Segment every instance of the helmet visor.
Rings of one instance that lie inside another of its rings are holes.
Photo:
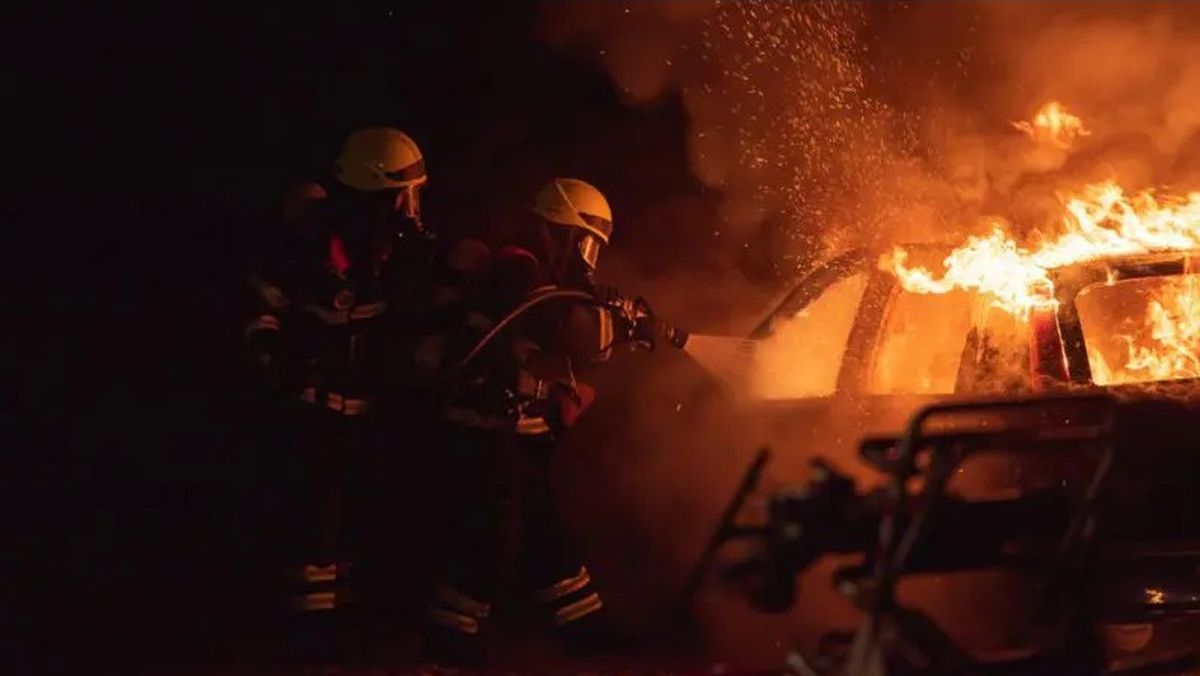
[[[422,158],[413,163],[393,171],[387,171],[381,172],[383,177],[390,181],[414,184],[424,182],[426,175],[425,165]]]
[[[394,209],[397,214],[413,220],[420,221],[420,208],[419,185],[410,185],[397,190],[394,199]]]
[[[600,249],[602,245],[599,238],[591,234],[587,234],[579,241],[579,249],[582,259],[590,270],[596,269]]]

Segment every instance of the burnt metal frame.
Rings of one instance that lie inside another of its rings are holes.
[[[984,442],[1015,443],[1012,453],[1036,452],[1048,446],[1087,442],[1099,450],[1095,467],[1048,562],[1042,601],[1044,610],[1052,594],[1057,594],[1066,571],[1080,566],[1091,549],[1096,502],[1114,459],[1112,436],[1115,425],[1116,400],[1107,395],[1062,394],[1019,399],[983,400],[927,406],[916,414],[898,439],[865,439],[861,450],[865,460],[890,475],[874,551],[867,551],[867,568],[874,564],[869,593],[858,595],[869,618],[859,627],[864,634],[858,644],[876,639],[873,630],[889,615],[902,611],[894,597],[896,582],[904,573],[909,555],[953,472],[969,457],[990,447]],[[1054,433],[1040,436],[1037,428],[1017,428],[965,435],[926,433],[925,425],[938,415],[983,412],[1034,410],[1055,404],[1098,407],[1099,423],[1075,428],[1072,434],[1063,434],[1064,427],[1053,426]],[[768,537],[772,526],[738,526],[735,520],[748,496],[754,492],[770,455],[763,448],[750,465],[684,587],[678,606],[684,613],[722,544],[739,538]],[[911,496],[906,488],[908,481],[918,475],[917,453],[927,447],[932,455],[921,493]],[[899,528],[901,514],[910,517],[902,533]]]
[[[929,515],[935,498],[941,494],[949,477],[973,451],[960,444],[954,444],[954,456],[946,459],[947,444],[938,442],[938,435],[923,433],[924,425],[937,415],[969,412],[1032,409],[1058,403],[1102,406],[1104,414],[1103,422],[1098,428],[1085,428],[1078,440],[1055,436],[1052,442],[1089,441],[1101,443],[1101,455],[1075,514],[1057,549],[1056,559],[1067,559],[1077,546],[1087,519],[1091,518],[1096,499],[1113,461],[1112,435],[1115,413],[1115,401],[1106,395],[1060,395],[1045,397],[939,404],[924,408],[911,419],[903,435],[897,440],[895,461],[891,465],[886,493],[889,504],[884,510],[879,529],[879,543],[876,574],[878,594],[874,596],[872,612],[879,612],[892,596],[896,580],[901,575],[916,538]],[[906,488],[907,481],[917,474],[916,452],[928,444],[933,454],[921,495],[910,496]],[[920,497],[919,504],[902,535],[898,531],[898,518],[913,502],[912,497]],[[979,449],[982,440],[1003,441],[1010,430],[979,435],[972,439],[972,445]],[[1017,453],[1032,450],[1027,447],[1011,449]],[[887,471],[887,465],[876,465]]]
[[[942,404],[927,407],[915,414],[895,445],[896,457],[889,462],[879,463],[880,458],[866,458],[891,475],[885,491],[887,503],[883,508],[878,533],[878,547],[874,556],[875,566],[870,593],[865,595],[867,617],[860,626],[854,644],[860,648],[859,659],[868,659],[866,646],[880,638],[876,630],[887,617],[901,611],[895,600],[895,588],[915,544],[950,476],[973,452],[944,435],[923,433],[924,425],[935,416],[968,412],[1034,409],[1058,403],[1099,406],[1103,415],[1099,425],[1084,428],[1072,439],[1056,434],[1047,442],[1055,445],[1070,441],[1098,443],[1100,452],[1094,470],[1045,571],[1039,614],[1044,613],[1061,589],[1066,571],[1080,567],[1092,549],[1096,502],[1114,459],[1113,432],[1115,427],[1116,401],[1107,395],[1076,395],[1066,394],[1029,398]],[[920,496],[911,496],[906,489],[907,480],[917,475],[916,453],[927,446],[932,456]],[[1060,628],[1060,642],[1066,644],[1079,629],[1076,616],[1070,616]],[[992,434],[973,435],[972,444],[978,451],[983,440],[1003,441],[1009,430]],[[1019,671],[1037,659],[1036,655],[1012,662]],[[1018,444],[1011,452],[1036,452],[1038,445]],[[899,531],[899,516],[908,513],[910,518],[903,532]],[[992,664],[987,667],[1003,669],[1004,664]],[[915,503],[915,511],[909,509]]]

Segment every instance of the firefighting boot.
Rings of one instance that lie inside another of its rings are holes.
[[[586,568],[581,566],[578,573],[535,591],[534,599],[543,609],[553,637],[570,653],[578,656],[606,654],[624,649],[627,642],[622,639],[603,611],[604,603],[592,584],[590,575]]]
[[[309,564],[293,571],[290,576],[293,592],[289,602],[290,615],[287,630],[288,653],[292,658],[304,663],[333,664],[345,662],[352,652],[351,624],[349,614],[348,582],[349,563],[323,565]]]
[[[640,645],[635,636],[623,630],[611,620],[609,613],[604,608],[573,621],[551,629],[551,637],[572,657],[599,657],[615,655],[629,655],[639,653]]]
[[[484,664],[487,657],[480,634],[482,625],[491,612],[491,604],[484,603],[449,585],[443,583],[436,585],[433,597],[427,608],[422,640],[423,656],[429,662],[445,666],[478,667]]]

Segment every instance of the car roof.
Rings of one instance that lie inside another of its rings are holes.
[[[1167,263],[1177,263],[1187,259],[1200,257],[1200,249],[1187,249],[1145,253],[1110,255],[1112,256],[1101,256],[1053,268],[1054,272],[1061,274],[1068,274],[1074,271],[1115,269],[1147,267]]]
[[[857,270],[871,266],[878,257],[897,248],[929,254],[948,253],[956,246],[950,241],[927,242],[902,243],[887,247],[855,248],[844,250],[833,256],[824,259],[796,281],[792,287],[767,313],[751,333],[752,337],[762,337],[769,333],[770,321],[781,313],[793,311],[812,299],[805,291],[815,283],[828,282]],[[1173,268],[1191,257],[1200,258],[1200,248],[1194,249],[1147,253],[1101,256],[1053,268],[1049,271],[1057,286],[1059,281],[1067,282],[1072,279],[1081,280],[1113,270],[1135,276],[1178,274],[1179,270]],[[1155,270],[1155,266],[1165,266],[1169,269]],[[1076,286],[1066,282],[1067,287]]]

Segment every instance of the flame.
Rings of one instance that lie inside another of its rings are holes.
[[[1129,345],[1129,358],[1124,368],[1140,381],[1200,377],[1200,277],[1189,275],[1180,280],[1172,280],[1159,296],[1149,302],[1146,321],[1152,339],[1138,346],[1132,337],[1125,337]]]
[[[1049,142],[1062,147],[1066,147],[1077,138],[1090,135],[1090,131],[1085,128],[1081,119],[1077,116],[1068,112],[1062,104],[1056,101],[1050,101],[1042,106],[1029,121],[1012,122],[1013,127],[1025,133],[1036,142]]]
[[[1149,190],[1130,194],[1113,179],[1084,186],[1072,194],[1061,196],[1063,213],[1055,232],[1041,234],[1031,243],[1023,246],[1007,230],[1003,221],[993,220],[989,234],[971,237],[942,260],[944,270],[939,276],[924,267],[909,265],[909,252],[899,246],[881,260],[881,267],[895,274],[905,291],[928,294],[942,294],[964,289],[991,297],[992,304],[1026,320],[1034,309],[1054,308],[1057,303],[1050,271],[1067,265],[1106,257],[1165,251],[1182,251],[1200,248],[1200,192],[1160,196]],[[1098,351],[1089,354],[1094,380],[1098,384],[1200,377],[1200,274],[1168,279],[1145,305],[1145,330],[1139,338],[1121,334],[1128,347],[1126,364],[1111,368]],[[1034,138],[1063,143],[1088,133],[1079,118],[1067,112],[1057,101],[1043,106],[1031,122],[1013,123]],[[1115,272],[1107,271],[1107,285],[1116,283]]]
[[[945,293],[954,289],[963,289],[991,295],[995,305],[1019,316],[1025,316],[1032,309],[1053,304],[1053,285],[1047,272],[1051,269],[1107,256],[1200,248],[1200,191],[1185,195],[1157,197],[1149,191],[1129,195],[1112,180],[1086,186],[1064,201],[1064,215],[1060,221],[1061,229],[1055,236],[1043,238],[1036,247],[1023,247],[999,224],[995,224],[989,235],[971,237],[943,260],[944,272],[939,278],[927,269],[907,266],[908,253],[898,246],[884,261],[884,266],[896,275],[906,290],[922,293]]]
[[[991,294],[994,304],[1014,314],[1024,316],[1032,308],[1052,302],[1052,284],[1046,270],[1035,262],[1034,253],[1021,247],[998,225],[989,235],[972,237],[967,242],[950,253],[943,261],[946,272],[939,278],[923,267],[907,267],[908,252],[898,246],[884,262],[899,279],[904,289],[913,292],[939,294],[959,289]]]

